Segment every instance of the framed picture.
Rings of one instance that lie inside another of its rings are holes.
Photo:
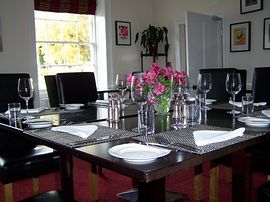
[[[264,21],[264,27],[263,34],[264,32],[263,41],[263,49],[270,49],[270,18],[265,18]]]
[[[252,12],[262,10],[263,8],[263,0],[240,0],[240,13],[243,14]]]
[[[249,21],[247,22],[235,23],[230,25],[230,52],[235,52],[250,51],[250,32],[251,22]]]
[[[121,45],[130,46],[131,44],[131,26],[130,22],[120,21],[115,21],[116,38],[116,45]]]

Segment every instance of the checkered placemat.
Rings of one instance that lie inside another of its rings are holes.
[[[243,136],[234,138],[230,140],[222,142],[210,144],[203,146],[197,146],[194,139],[193,135],[193,131],[198,130],[216,130],[229,131],[232,129],[226,128],[203,125],[199,125],[188,128],[185,128],[177,130],[173,130],[155,134],[154,135],[142,136],[132,138],[146,143],[154,142],[152,143],[158,143],[157,139],[156,141],[156,136],[161,136],[169,142],[172,142],[176,144],[174,144],[170,145],[169,148],[197,154],[201,154],[210,152],[224,147],[244,141],[259,136],[257,135],[262,135],[266,133],[262,133],[258,134],[255,132],[249,131],[245,131]],[[180,143],[179,146],[177,143]]]
[[[128,138],[136,136],[138,136],[138,133],[117,129],[102,126],[98,126],[98,128],[92,135],[85,139],[68,133],[50,130],[49,129],[27,130],[24,131],[34,136],[36,136],[61,144],[74,148],[86,146],[99,143]],[[102,137],[107,137],[110,136],[111,138],[102,139]],[[97,141],[96,138],[100,138]],[[80,125],[84,125],[82,124],[77,124]]]

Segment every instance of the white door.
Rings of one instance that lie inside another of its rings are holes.
[[[223,66],[223,52],[222,23],[222,19],[216,16],[210,16],[196,13],[187,11],[186,14],[186,36],[187,72],[190,78],[191,85],[196,85],[199,69],[206,68],[218,68]]]

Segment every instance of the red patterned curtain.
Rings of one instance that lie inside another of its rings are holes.
[[[45,11],[56,12],[72,13],[79,14],[89,14],[94,15],[96,10],[96,0],[34,0],[35,8],[35,10]]]

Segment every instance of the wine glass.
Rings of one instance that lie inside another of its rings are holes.
[[[231,94],[233,99],[233,109],[227,113],[229,113],[235,115],[241,113],[235,109],[235,95],[239,93],[242,87],[241,82],[241,78],[240,73],[227,73],[226,78],[226,83],[225,81],[226,87],[227,92]]]
[[[18,93],[21,98],[25,100],[26,104],[26,112],[27,114],[26,119],[29,119],[29,104],[28,106],[29,100],[33,97],[34,91],[34,87],[32,78],[19,78],[18,81]]]
[[[136,73],[132,75],[131,84],[131,97],[133,101],[133,102],[137,103],[139,107],[138,112],[138,127],[134,129],[133,130],[133,131],[137,131],[140,133],[146,130],[147,128],[147,126],[143,123],[145,123],[144,118],[144,106],[147,102],[148,96],[148,92],[146,91],[146,87],[144,81],[143,83],[142,73]]]
[[[201,108],[204,110],[209,110],[210,108],[211,107],[207,107],[206,102],[206,97],[207,93],[211,90],[212,86],[212,78],[210,73],[200,73],[198,76],[198,80],[197,85],[198,83],[198,89],[203,93],[204,97],[204,106]]]
[[[124,95],[125,91],[127,88],[127,77],[126,75],[118,74],[116,75],[116,79],[115,81],[116,87],[121,93],[121,100],[124,100]]]

